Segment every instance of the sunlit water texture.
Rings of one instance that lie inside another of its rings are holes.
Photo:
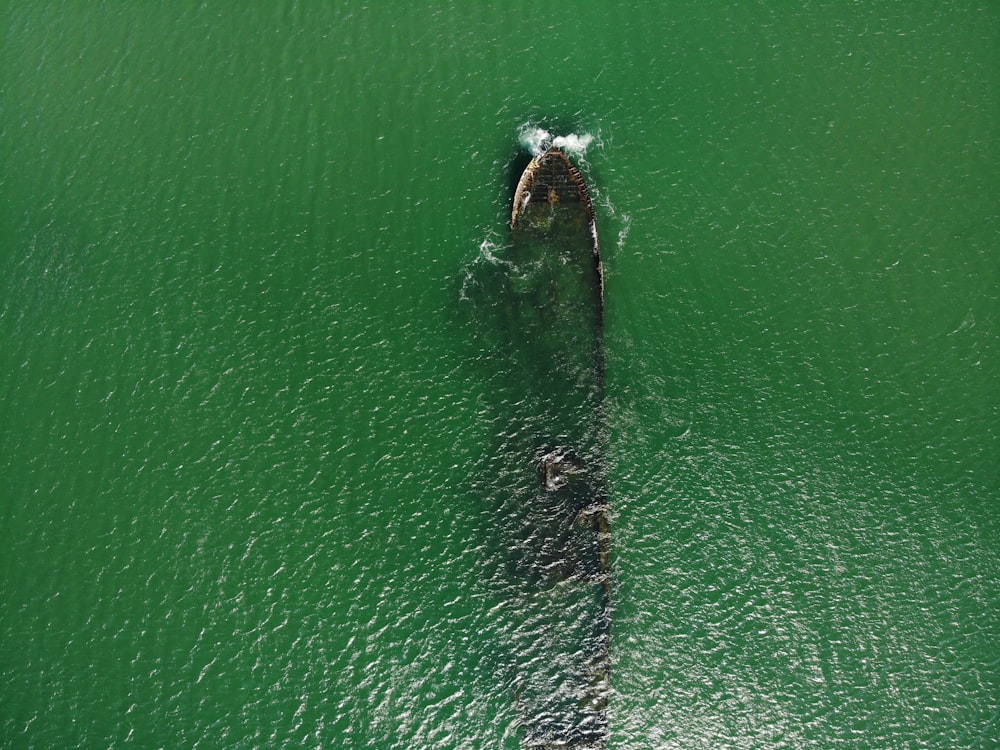
[[[506,536],[524,516],[503,513],[516,479],[501,448],[509,430],[495,357],[496,309],[478,307],[484,275],[507,272],[512,189],[533,148],[558,138],[591,185],[605,261],[605,457],[614,557],[608,748],[990,748],[1000,736],[998,430],[1000,5],[953,0],[861,5],[668,3],[620,13],[592,1],[559,10],[536,3],[446,3],[427,8],[355,3],[148,4],[128,0],[111,4],[8,3],[0,56],[0,530],[0,747],[520,748],[528,732],[512,668],[536,658],[543,674],[560,673],[573,628],[540,626],[538,640],[511,641],[561,595],[574,607],[571,587],[518,592]]]

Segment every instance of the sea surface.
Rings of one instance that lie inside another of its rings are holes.
[[[502,423],[488,352],[495,322],[470,294],[506,262],[512,186],[538,131],[565,138],[594,195],[605,269],[606,459],[614,562],[608,748],[998,748],[1000,737],[1000,6],[994,2],[577,2],[119,2],[2,2],[0,17],[0,748],[520,748],[532,727],[510,670],[526,668],[518,649],[535,601],[496,583],[516,515],[496,447]]]

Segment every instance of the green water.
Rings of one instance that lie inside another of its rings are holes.
[[[504,474],[491,472],[498,429],[482,359],[488,327],[462,290],[504,248],[519,130],[526,123],[595,137],[581,163],[595,196],[606,270],[607,421],[615,580],[609,746],[617,748],[995,748],[1000,740],[1000,405],[997,382],[1000,303],[1000,7],[991,2],[805,3],[638,3],[626,11],[600,3],[412,4],[123,2],[3,3],[0,85],[0,747],[226,747],[517,748],[524,727],[504,679],[511,630],[531,603],[506,600],[493,582]]]

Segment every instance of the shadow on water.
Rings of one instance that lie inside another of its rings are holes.
[[[522,149],[518,149],[513,156],[508,162],[505,169],[505,181],[507,189],[507,194],[512,196],[524,171],[533,158],[532,154]]]
[[[582,176],[561,151],[551,150],[533,160],[528,154],[511,162],[519,183],[511,188],[516,200],[509,245],[491,251],[470,283],[468,301],[474,306],[483,374],[488,384],[486,412],[494,448],[486,469],[493,481],[482,486],[492,519],[491,582],[503,612],[503,680],[517,712],[522,746],[540,748],[602,748],[606,746],[611,612],[611,584],[607,498],[604,473],[604,381],[601,274],[592,206]]]

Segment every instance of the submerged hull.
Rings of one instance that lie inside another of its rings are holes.
[[[604,482],[604,431],[603,277],[593,205],[584,178],[563,152],[553,149],[535,157],[525,170],[515,192],[511,221],[510,268],[504,308],[511,411],[504,453],[516,467],[510,493],[513,539],[508,540],[510,578],[521,591],[522,619],[512,636],[518,656],[511,682],[523,729],[523,745],[531,747],[603,748],[606,744],[611,592],[607,497]]]

